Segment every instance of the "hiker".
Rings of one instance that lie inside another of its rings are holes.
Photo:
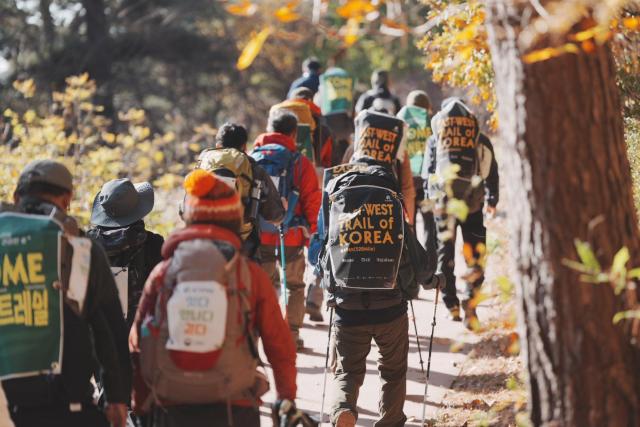
[[[270,177],[264,169],[260,167],[252,157],[246,154],[248,135],[244,126],[228,122],[219,127],[216,137],[216,147],[204,150],[200,155],[197,166],[214,173],[221,179],[232,185],[239,191],[244,209],[243,224],[241,228],[242,252],[251,259],[259,262],[260,230],[259,217],[268,222],[277,225],[282,221],[285,211],[277,189]]]
[[[362,111],[374,107],[378,110],[382,110],[391,115],[395,115],[400,110],[401,106],[399,99],[390,92],[391,80],[388,70],[378,69],[373,72],[371,78],[371,84],[372,88],[360,96],[356,104],[355,111],[357,115]]]
[[[408,301],[418,296],[419,286],[430,287],[436,262],[434,253],[425,253],[408,224],[394,171],[395,154],[399,150],[403,132],[403,121],[391,116],[367,111],[356,127],[356,145],[351,167],[330,181],[327,187],[327,234],[319,258],[318,265],[323,276],[323,285],[329,292],[328,306],[333,307],[332,338],[331,346],[333,379],[333,400],[330,407],[330,419],[334,426],[354,427],[358,416],[357,404],[358,394],[366,373],[366,360],[373,338],[381,353],[378,364],[382,384],[380,396],[380,418],[376,425],[401,426],[407,421],[403,408],[406,397],[406,379],[409,342],[407,309]]]
[[[101,244],[107,254],[116,282],[122,307],[127,323],[127,331],[131,327],[145,282],[153,268],[162,260],[161,249],[164,240],[162,236],[146,230],[144,220],[154,207],[154,192],[150,183],[146,182],[134,184],[128,179],[122,178],[105,183],[94,199],[91,217],[92,228],[87,233],[93,240]]]
[[[305,87],[300,87],[292,92],[290,100],[303,103],[308,106],[315,124],[315,129],[312,140],[313,142],[314,157],[316,166],[323,168],[334,166],[332,155],[333,141],[331,132],[319,107],[313,101],[313,92],[309,89]]]
[[[319,99],[320,107],[326,123],[330,130],[334,141],[331,165],[334,166],[342,163],[342,159],[345,151],[351,143],[353,128],[353,78],[343,69],[336,67],[331,67],[320,76]]]
[[[318,135],[317,122],[312,112],[310,104],[305,99],[294,99],[290,98],[271,107],[269,115],[279,110],[288,111],[294,114],[297,119],[297,130],[295,140],[296,150],[310,160],[320,169],[322,166],[320,141],[315,137]],[[293,91],[294,95],[298,89]]]
[[[299,332],[305,314],[304,279],[305,262],[304,249],[308,244],[309,236],[316,231],[317,216],[320,208],[321,194],[314,166],[309,159],[299,154],[296,150],[295,141],[297,129],[297,119],[295,115],[285,110],[274,110],[270,115],[268,122],[267,133],[261,135],[256,139],[252,155],[278,184],[279,195],[286,199],[287,212],[280,229],[266,226],[261,229],[261,250],[262,266],[270,276],[275,288],[279,288],[279,279],[283,279],[278,271],[278,266],[286,271],[287,303],[286,310],[289,325],[298,349],[303,348],[304,344]],[[282,257],[281,248],[284,248],[285,265],[282,265]]]
[[[287,94],[287,98],[290,98],[294,90],[300,87],[305,87],[310,89],[314,96],[319,89],[319,77],[321,73],[322,66],[317,57],[307,57],[303,62],[302,67],[303,74],[292,83]]]
[[[256,344],[259,335],[269,363],[273,369],[279,401],[293,402],[296,396],[295,348],[290,334],[281,332],[287,329],[268,275],[255,263],[242,254],[239,234],[243,216],[241,200],[236,190],[206,170],[196,169],[187,176],[184,183],[186,194],[182,216],[187,226],[170,234],[162,248],[163,261],[154,269],[145,286],[129,340],[131,351],[140,351],[141,368],[146,385],[138,384],[134,391],[134,409],[140,413],[153,402],[153,427],[169,427],[260,426],[259,399],[268,389],[268,377],[256,369],[260,363]]]
[[[425,196],[435,202],[435,217],[438,233],[438,271],[444,280],[443,299],[449,311],[452,320],[461,321],[459,300],[456,289],[456,278],[454,274],[455,260],[455,244],[457,227],[461,228],[464,243],[463,250],[467,270],[462,276],[467,288],[465,298],[462,303],[465,316],[464,325],[471,330],[477,326],[477,317],[474,298],[478,293],[484,280],[484,256],[486,252],[486,233],[483,211],[489,216],[494,216],[499,198],[499,180],[498,169],[491,142],[485,134],[480,132],[477,119],[466,105],[458,98],[447,98],[442,102],[441,111],[432,118],[431,125],[433,134],[429,139],[424,161],[423,175]],[[467,219],[461,220],[447,213],[447,204],[452,198],[464,201],[468,209]],[[458,170],[457,177],[448,181],[446,176],[451,174],[453,164]],[[435,179],[428,179],[433,174]],[[442,239],[443,234],[449,238]]]
[[[82,236],[75,219],[67,215],[73,195],[72,177],[66,166],[51,160],[36,160],[28,164],[21,173],[14,195],[14,207],[5,206],[0,217],[0,228],[3,239],[0,251],[5,263],[15,257],[15,276],[10,277],[12,284],[5,295],[14,318],[7,320],[7,310],[2,310],[0,332],[0,377],[4,378],[2,383],[16,427],[48,427],[125,426],[131,386],[131,370],[127,345],[127,329],[113,276],[106,256],[101,246]],[[92,377],[99,369],[107,403],[104,411],[94,404]]]
[[[394,160],[393,168],[400,185],[400,191],[402,195],[404,207],[409,219],[409,224],[414,225],[416,207],[415,203],[416,195],[416,190],[414,186],[409,156],[406,147],[406,143],[402,143],[397,151],[396,157]],[[359,114],[355,120],[355,124],[356,130],[354,143],[345,152],[342,163],[351,163],[356,146],[362,144],[362,139],[368,138],[364,134],[363,130],[367,128],[366,121],[373,114],[377,114],[387,116],[389,113],[376,111],[373,107]]]
[[[415,217],[424,199],[423,180],[421,176],[428,137],[431,135],[430,119],[431,115],[431,102],[426,92],[419,90],[413,90],[407,97],[405,106],[398,112],[397,116],[407,124],[406,135],[406,149],[409,160],[411,173],[416,194],[415,201],[416,207],[412,224],[416,224]],[[422,212],[425,231],[432,234],[434,233],[433,214]],[[429,219],[424,217],[430,215]]]

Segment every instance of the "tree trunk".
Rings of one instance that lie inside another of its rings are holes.
[[[97,85],[96,103],[104,106],[104,115],[114,120],[113,94],[111,86],[111,79],[112,75],[111,70],[113,53],[109,35],[109,29],[106,17],[104,0],[82,0],[82,4],[85,11],[85,18],[89,48],[87,54],[85,61],[87,70],[91,78],[95,80]]]
[[[42,42],[45,49],[45,54],[47,59],[50,59],[53,49],[55,41],[55,28],[50,10],[51,0],[40,0],[39,9],[43,25]]]
[[[533,64],[523,63],[517,44],[518,25],[525,14],[514,6],[514,0],[487,0],[487,23],[494,66],[504,158],[502,174],[506,177],[516,277],[522,346],[528,369],[529,402],[531,418],[535,426],[640,426],[640,353],[634,345],[628,325],[612,325],[613,315],[625,307],[623,298],[615,296],[610,286],[583,283],[576,272],[563,265],[563,259],[577,259],[573,239],[589,241],[604,269],[610,267],[613,256],[623,246],[630,248],[633,266],[640,266],[640,239],[632,196],[632,184],[624,140],[620,101],[615,81],[615,69],[608,46],[598,47],[594,53],[569,54]]]

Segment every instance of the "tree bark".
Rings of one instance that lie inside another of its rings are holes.
[[[112,46],[110,40],[108,23],[106,17],[104,0],[82,0],[82,4],[85,11],[85,19],[89,48],[85,58],[85,67],[91,78],[95,80],[97,85],[96,102],[104,107],[104,115],[114,120],[113,94],[111,83],[112,74],[111,69],[113,58]]]
[[[50,10],[51,0],[40,0],[39,7],[41,17],[43,26],[42,42],[45,49],[46,58],[49,59],[53,51],[55,40],[55,28]]]
[[[549,60],[528,64],[523,62],[517,40],[523,10],[517,7],[514,0],[486,0],[488,30],[494,66],[504,158],[502,172],[506,177],[513,252],[514,256],[522,346],[528,369],[529,406],[532,423],[537,426],[640,426],[640,354],[627,325],[613,325],[612,319],[615,313],[625,308],[623,298],[615,296],[610,286],[586,284],[580,281],[579,274],[563,265],[563,259],[577,259],[573,239],[589,241],[604,269],[609,267],[616,252],[625,245],[630,249],[634,266],[640,265],[640,239],[632,196],[632,184],[624,140],[620,101],[615,81],[615,69],[608,46],[598,46],[594,53],[566,54]]]

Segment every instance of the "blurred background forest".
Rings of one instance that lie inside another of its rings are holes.
[[[325,3],[321,24],[312,26],[313,2],[232,2],[201,0],[2,0],[0,8],[0,60],[2,104],[12,106],[20,101],[12,87],[13,80],[33,79],[37,87],[37,102],[43,109],[51,104],[53,91],[62,91],[67,77],[86,72],[98,83],[94,102],[105,107],[103,114],[119,125],[115,112],[136,108],[144,109],[151,132],[173,132],[181,137],[190,137],[194,128],[203,124],[214,126],[227,119],[243,121],[255,134],[263,129],[268,108],[285,97],[289,85],[300,73],[301,62],[308,55],[317,55],[324,64],[335,64],[350,71],[357,80],[356,90],[368,90],[370,72],[379,66],[393,70],[399,92],[407,92],[413,86],[425,86],[430,80],[424,70],[424,57],[416,46],[429,8],[421,2],[389,2],[380,10],[356,4],[351,10],[339,10],[338,2]],[[237,58],[253,34],[267,27],[274,28],[259,55],[247,70],[236,69]],[[354,15],[375,13],[357,22],[357,39],[348,37]]]
[[[2,139],[0,146],[0,198],[8,199],[20,168],[31,158],[49,156],[63,159],[79,178],[79,199],[73,211],[86,219],[91,198],[101,183],[118,175],[153,180],[161,189],[178,187],[181,176],[201,149],[212,144],[216,127],[231,119],[245,124],[253,137],[264,129],[268,108],[285,97],[290,82],[300,75],[302,59],[315,54],[325,66],[338,65],[354,75],[356,95],[369,88],[369,73],[378,67],[392,70],[393,89],[402,100],[411,89],[427,89],[435,106],[453,89],[472,102],[490,130],[498,129],[492,67],[484,22],[484,3],[474,0],[339,0],[257,0],[0,0],[0,100]],[[588,37],[574,44],[587,52],[605,29],[608,39],[612,38],[624,106],[632,165],[637,165],[640,146],[638,56],[638,12],[631,4],[608,23],[587,23]],[[640,179],[639,167],[633,167],[637,185]],[[572,16],[560,13],[568,23]]]

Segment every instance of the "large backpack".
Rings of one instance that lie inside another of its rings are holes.
[[[226,242],[201,238],[182,242],[177,247],[172,257],[163,267],[161,278],[162,285],[157,300],[153,316],[143,322],[140,342],[142,374],[156,401],[178,404],[202,404],[224,402],[236,398],[255,384],[258,358],[250,323],[250,305],[251,281],[250,272],[244,258]]]
[[[427,110],[423,108],[415,106],[405,106],[398,112],[397,117],[403,120],[407,125],[406,146],[410,162],[411,169],[413,176],[420,176],[422,172],[425,148],[428,139],[431,134],[430,122]]]
[[[251,192],[254,185],[253,170],[249,157],[242,151],[232,148],[212,148],[203,151],[200,155],[196,164],[197,167],[219,175],[224,179],[227,177],[227,182],[234,185],[241,197],[242,202],[245,209],[245,215],[241,229],[241,239],[246,240],[255,226],[253,222],[249,217],[248,219]]]
[[[453,100],[446,104],[442,110],[434,116],[431,122],[431,126],[436,139],[435,173],[436,177],[436,188],[444,195],[469,203],[478,174],[480,165],[478,153],[479,127],[477,119],[461,101]],[[474,212],[475,206],[469,206],[470,211]]]
[[[320,86],[319,91],[321,100],[320,105],[323,115],[329,115],[341,113],[351,114],[353,107],[353,78],[344,70],[333,66],[320,76]]]
[[[355,122],[354,159],[367,158],[373,160],[379,164],[383,164],[393,168],[395,165],[397,154],[401,144],[403,135],[404,122],[396,117],[391,115],[370,110],[364,110],[356,117]]]
[[[87,239],[72,235],[63,221],[65,216],[54,208],[50,216],[8,212],[0,213],[0,260],[2,267],[2,283],[4,291],[0,295],[0,353],[0,380],[23,377],[61,373],[63,338],[63,301],[77,316],[82,316],[87,289],[91,258],[91,242]]]
[[[300,197],[299,191],[294,184],[294,180],[296,169],[300,167],[301,155],[297,152],[292,152],[282,145],[276,144],[266,144],[261,146],[255,147],[251,154],[257,164],[263,168],[270,176],[281,197],[287,199],[287,211],[283,220],[282,225],[285,230],[292,227],[304,225],[303,218],[294,215]],[[260,217],[260,230],[273,233],[278,231],[274,225]]]
[[[398,272],[403,252],[405,233],[404,212],[396,181],[383,167],[371,166],[366,171],[354,170],[341,175],[330,182],[327,190],[329,194],[329,212],[327,225],[327,242],[324,250],[326,254],[324,267],[325,275],[329,274],[332,286],[356,290],[387,290],[396,288]]]
[[[287,100],[275,105],[271,107],[270,113],[277,110],[286,110],[296,115],[298,121],[296,143],[298,152],[304,155],[311,160],[315,161],[313,137],[317,125],[310,108],[306,103],[294,100]]]

